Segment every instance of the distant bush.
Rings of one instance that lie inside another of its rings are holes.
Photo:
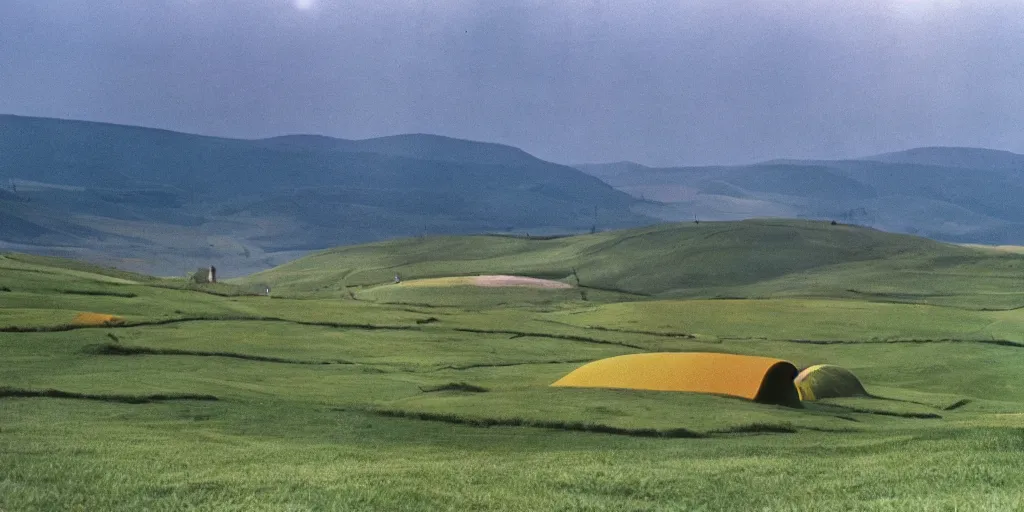
[[[184,282],[186,290],[224,297],[257,296],[265,296],[265,288],[252,286],[241,286],[225,283],[211,283],[205,282],[197,283],[190,279]],[[151,285],[157,287],[176,289],[182,289],[181,280],[177,286],[164,283]]]
[[[972,402],[968,399],[961,399],[947,406],[942,408],[943,410],[948,411],[954,410],[964,406]]]
[[[201,394],[175,393],[140,395],[100,394],[88,394],[62,391],[53,389],[39,390],[5,387],[0,387],[0,398],[54,398],[79,399],[136,404],[181,400],[218,401],[217,396]]]
[[[155,348],[140,346],[130,346],[122,345],[116,339],[115,342],[89,346],[85,348],[85,352],[100,355],[123,356],[186,356],[209,357],[220,357],[265,362],[305,365],[324,365],[335,364],[348,365],[353,363],[343,360],[318,361],[302,360],[220,351],[208,351],[186,350],[167,348]]]
[[[66,294],[93,296],[109,296],[125,298],[132,298],[137,297],[137,294],[129,292],[103,291],[99,290],[62,290],[61,293]]]

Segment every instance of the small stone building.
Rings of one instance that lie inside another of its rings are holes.
[[[198,284],[213,283],[217,283],[216,267],[211,266],[207,268],[201,267],[194,272],[190,277],[190,281]]]

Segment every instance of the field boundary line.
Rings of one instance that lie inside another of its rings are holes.
[[[530,332],[507,330],[496,330],[472,328],[457,327],[451,329],[460,332],[465,332],[485,334],[504,334],[519,337],[535,337],[566,340],[597,344],[622,346],[623,347],[644,351],[648,351],[648,348],[623,342],[618,342],[575,335],[568,335]]]
[[[204,401],[221,401],[217,396],[205,394],[177,393],[163,393],[140,395],[106,394],[92,394],[71,392],[54,389],[35,390],[31,389],[7,387],[0,387],[0,399],[7,398],[53,398],[76,399],[134,404],[143,404],[159,402],[187,400]]]

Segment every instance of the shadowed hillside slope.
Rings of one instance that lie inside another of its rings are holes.
[[[4,115],[0,117],[0,178],[29,180],[77,187],[127,189],[165,187],[190,198],[233,198],[246,194],[309,187],[330,187],[368,191],[413,190],[429,195],[429,190],[465,195],[466,202],[504,188],[514,202],[518,196],[547,198],[549,213],[577,215],[579,206],[572,203],[585,198],[602,208],[624,210],[633,202],[627,196],[572,168],[541,161],[516,148],[426,135],[405,135],[358,141],[298,136],[253,141],[200,136],[139,127]]]
[[[338,245],[425,234],[500,232],[565,233],[648,224],[654,219],[630,212],[637,200],[574,168],[542,161],[514,147],[417,134],[348,141],[318,136],[289,136],[260,140],[228,139],[101,123],[0,115],[0,248],[94,259],[103,254],[102,263],[166,274],[178,274],[182,269],[218,262],[230,276],[267,268],[307,251]]]

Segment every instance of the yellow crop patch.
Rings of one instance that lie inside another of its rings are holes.
[[[523,276],[505,275],[479,275],[477,276],[456,276],[410,280],[401,282],[399,286],[418,287],[442,287],[465,286],[490,287],[520,287],[554,289],[562,289],[571,288],[571,284],[550,280]]]
[[[429,278],[404,281],[399,286],[410,287],[440,287],[463,286],[469,286],[473,285],[473,276],[456,276],[452,277]]]
[[[72,322],[73,325],[90,326],[104,326],[121,325],[125,322],[123,318],[115,315],[89,312],[83,312],[76,315]]]

